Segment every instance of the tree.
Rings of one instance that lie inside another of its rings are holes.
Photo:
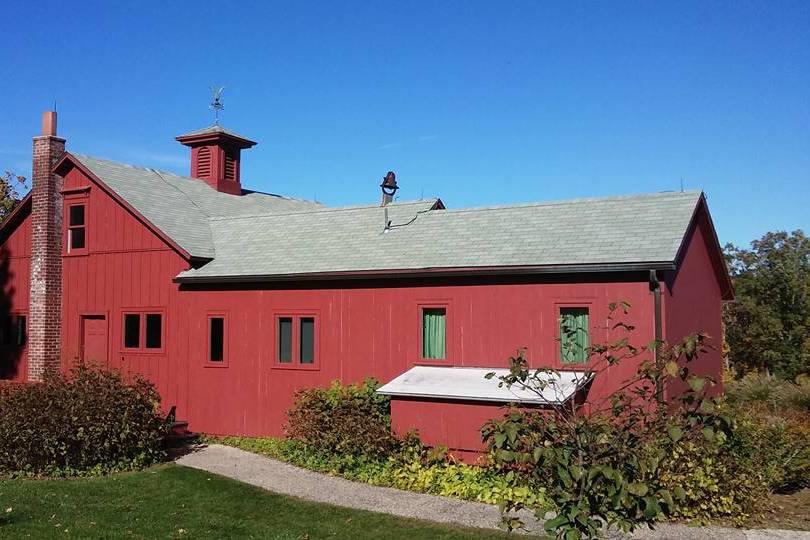
[[[21,198],[21,193],[27,189],[26,177],[7,171],[0,177],[0,223],[14,209]]]
[[[756,370],[793,380],[799,374],[810,373],[810,240],[801,229],[790,233],[782,231],[766,233],[761,239],[752,241],[750,250],[742,249],[730,244],[725,245],[725,255],[731,271],[737,300],[724,308],[724,319],[730,364],[738,372]]]

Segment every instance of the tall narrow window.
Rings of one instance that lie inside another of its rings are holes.
[[[292,363],[292,342],[293,338],[292,334],[293,326],[291,317],[280,317],[278,320],[278,359],[279,363]]]
[[[301,317],[300,322],[300,364],[314,364],[314,332],[315,322],[313,317]]]
[[[224,362],[224,325],[224,317],[209,317],[209,361],[214,362]]]
[[[86,248],[86,243],[85,204],[69,206],[68,227],[68,252]]]
[[[446,359],[446,308],[422,308],[422,358],[427,359]]]
[[[124,314],[124,347],[128,349],[136,349],[140,347],[140,321],[141,317],[140,314]]]
[[[145,347],[148,349],[160,349],[162,346],[162,315],[158,313],[150,313],[145,315]]]
[[[587,307],[567,307],[560,309],[560,358],[562,363],[581,363],[586,362],[588,356],[589,338],[589,312]]]
[[[16,318],[16,345],[20,347],[25,346],[27,339],[27,317],[24,315],[18,315]]]

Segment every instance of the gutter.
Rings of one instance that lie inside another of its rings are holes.
[[[669,261],[665,262],[613,263],[554,265],[495,266],[479,267],[442,267],[407,269],[361,270],[283,274],[263,274],[210,276],[178,275],[172,280],[176,283],[185,284],[228,283],[282,282],[301,281],[319,281],[339,279],[394,279],[406,277],[431,277],[444,276],[453,277],[491,275],[525,275],[542,274],[631,272],[663,270],[675,270],[675,263]]]
[[[661,364],[662,360],[661,353],[661,346],[663,342],[662,321],[662,310],[661,289],[656,269],[649,269],[649,284],[654,300],[654,337],[655,341],[654,352],[654,361],[659,375],[664,367]],[[660,376],[656,379],[656,398],[660,404],[664,402],[664,392],[663,381]]]

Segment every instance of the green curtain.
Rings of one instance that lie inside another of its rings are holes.
[[[432,308],[430,309],[423,309],[423,346],[422,357],[428,359],[445,359],[446,351],[446,313],[444,308]]]
[[[587,359],[588,353],[587,349],[589,345],[589,323],[588,308],[562,308],[560,311],[560,333],[561,361],[564,363],[584,363]]]

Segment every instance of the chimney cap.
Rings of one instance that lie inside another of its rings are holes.
[[[42,113],[41,130],[41,135],[44,136],[57,137],[57,111],[45,111]]]

